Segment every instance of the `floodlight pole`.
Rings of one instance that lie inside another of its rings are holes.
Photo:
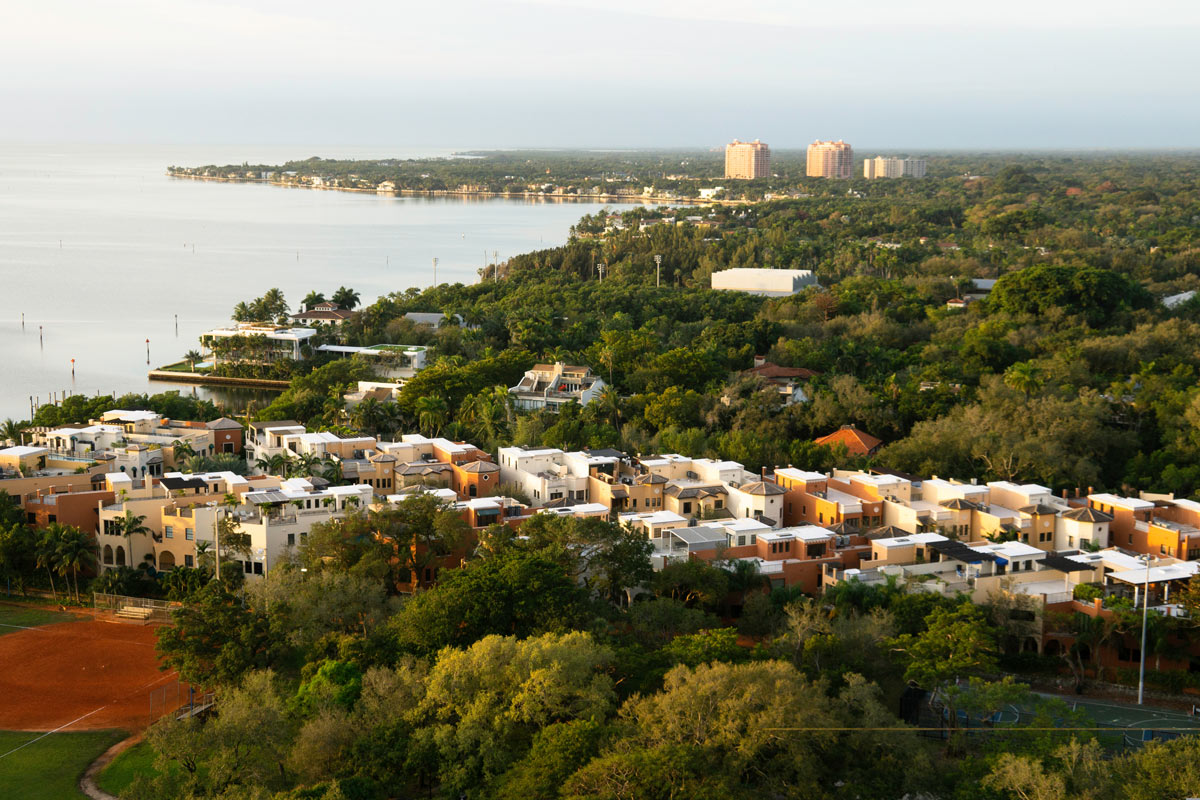
[[[1143,588],[1143,615],[1142,624],[1138,695],[1137,705],[1143,704],[1145,674],[1146,652],[1148,605],[1148,598],[1150,582],[1150,570],[1151,556],[1147,554],[1142,557],[1146,564],[1145,582]]]

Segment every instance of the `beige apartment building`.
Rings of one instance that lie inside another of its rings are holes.
[[[808,146],[807,155],[807,176],[812,177],[848,179],[852,176],[853,153],[851,145],[843,141],[822,141],[818,140]]]
[[[770,153],[768,145],[757,140],[753,142],[742,142],[736,139],[726,146],[725,161],[725,178],[740,179],[752,179],[768,177]]]

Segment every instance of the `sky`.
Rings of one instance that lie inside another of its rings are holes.
[[[1004,0],[823,0],[441,0],[420,3],[409,0],[0,0],[0,141],[264,145],[320,142],[383,147],[716,147],[732,138],[761,139],[778,149],[802,147],[814,139],[846,139],[859,149],[1200,148],[1200,4],[1194,0]]]

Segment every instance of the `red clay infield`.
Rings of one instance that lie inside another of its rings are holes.
[[[159,671],[154,649],[155,627],[85,619],[18,631],[0,636],[0,729],[46,731],[60,729],[73,731],[118,728],[135,732],[149,724],[151,689],[175,683],[175,675]]]

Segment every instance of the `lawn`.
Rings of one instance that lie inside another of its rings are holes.
[[[75,615],[48,608],[29,607],[0,604],[0,635],[14,632],[19,629],[72,621],[79,618]]]
[[[97,783],[102,790],[119,797],[132,783],[136,776],[141,775],[153,776],[157,773],[154,768],[155,754],[152,748],[144,741],[131,746],[121,753],[98,774]]]
[[[90,732],[45,734],[33,732],[0,731],[0,788],[0,792],[6,800],[75,800],[86,797],[78,788],[78,781],[89,764],[111,746],[125,737],[127,733],[117,730]]]

